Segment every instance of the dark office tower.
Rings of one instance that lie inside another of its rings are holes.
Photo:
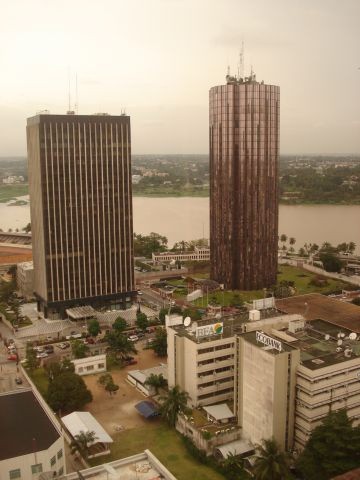
[[[92,115],[58,115],[40,114],[27,120],[27,136],[33,254],[35,281],[35,294],[38,301],[38,308],[44,312],[45,316],[54,317],[58,314],[63,317],[67,308],[75,306],[101,306],[106,305],[110,308],[124,307],[134,294],[131,162],[130,117],[126,116]]]
[[[277,263],[278,213],[278,166],[279,144],[279,87],[256,82],[255,75],[243,79],[227,76],[227,84],[211,88],[210,93],[210,237],[211,253],[211,277],[229,289],[243,289],[247,290],[268,287],[276,282]]]

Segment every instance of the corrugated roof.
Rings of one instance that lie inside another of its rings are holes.
[[[139,413],[145,417],[146,418],[150,418],[159,414],[155,406],[152,402],[148,401],[142,401],[135,405],[135,407]]]
[[[253,452],[254,448],[252,444],[247,442],[244,440],[235,440],[237,441],[230,442],[216,448],[216,451],[221,453],[221,454],[224,459],[228,457],[230,455],[228,454],[239,455],[244,455],[242,454]]]
[[[204,406],[203,409],[216,420],[220,420],[232,418],[234,417],[234,414],[227,405],[227,404],[223,403],[225,404],[221,404],[209,406]]]
[[[96,438],[97,436],[95,443],[111,443],[114,441],[112,439],[96,419],[88,412],[74,412],[66,416],[62,417],[62,420],[67,429],[73,437],[74,437],[82,432],[95,432]]]

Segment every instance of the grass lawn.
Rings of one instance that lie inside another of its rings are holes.
[[[311,293],[318,293],[327,294],[333,291],[340,290],[347,287],[347,284],[339,280],[327,278],[327,285],[321,287],[308,284],[318,275],[303,269],[291,266],[283,265],[279,265],[278,270],[278,283],[283,280],[291,281],[295,282],[296,291],[295,295]],[[254,299],[262,298],[264,294],[263,289],[251,291],[217,291],[208,294],[208,299],[206,295],[202,298],[200,298],[193,302],[194,306],[201,307],[206,307],[209,300],[215,297],[218,304],[225,306],[229,306],[234,296],[239,295],[243,301],[250,301]],[[175,286],[182,287],[186,287],[182,289],[177,289],[174,293],[174,298],[184,298],[187,294],[186,283],[182,280],[169,280],[168,282]],[[189,276],[201,278],[208,278],[208,274],[194,274]]]
[[[33,381],[41,394],[45,399],[48,387],[48,378],[43,368],[39,368],[32,371],[33,372],[28,371],[28,373],[30,377]]]
[[[171,429],[159,419],[149,422],[147,426],[143,428],[137,428],[126,430],[114,436],[114,442],[111,446],[111,457],[92,459],[89,463],[92,465],[102,464],[104,460],[110,461],[136,454],[148,449],[160,460],[178,480],[187,480],[191,479],[202,480],[224,480],[224,477],[215,471],[195,460],[187,451],[183,443],[179,434],[173,429]]]
[[[17,184],[13,185],[0,185],[0,203],[4,203],[16,198],[16,197],[23,196],[28,194],[28,185],[26,184]]]
[[[283,265],[279,265],[278,270],[279,274],[278,275],[278,283],[282,280],[294,281],[296,288],[296,294],[298,295],[310,293],[321,293],[325,294],[335,290],[340,290],[347,287],[345,286],[349,285],[339,280],[327,278],[328,285],[322,287],[318,287],[313,285],[309,285],[310,281],[318,275],[300,268],[289,266]]]

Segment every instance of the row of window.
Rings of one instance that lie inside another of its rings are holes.
[[[12,470],[9,471],[9,478],[10,480],[14,480],[21,479],[22,477],[20,468]],[[38,474],[43,472],[43,468],[42,463],[37,464],[31,465],[31,471],[32,475]],[[54,455],[50,460],[50,464],[52,468],[56,463],[56,456],[59,461],[63,456],[63,451],[61,448],[57,453],[57,455]],[[62,475],[64,472],[64,468],[60,466],[58,473],[58,475]],[[24,478],[28,478],[26,474]]]

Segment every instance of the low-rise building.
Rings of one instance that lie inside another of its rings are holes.
[[[16,277],[17,281],[17,287],[20,294],[27,299],[31,299],[34,295],[34,272],[33,261],[17,263]]]
[[[62,434],[30,389],[17,392],[11,392],[0,395],[0,478],[13,480],[22,479],[37,479],[42,472],[51,472],[52,478],[56,478],[66,473],[64,441]]]
[[[210,249],[205,247],[195,247],[194,251],[189,252],[185,251],[181,252],[172,252],[152,253],[152,259],[155,263],[170,262],[174,262],[178,261],[182,262],[195,261],[210,261]]]
[[[98,355],[91,356],[83,358],[71,360],[75,367],[75,373],[82,376],[92,374],[101,373],[106,371],[106,354],[100,354]]]

